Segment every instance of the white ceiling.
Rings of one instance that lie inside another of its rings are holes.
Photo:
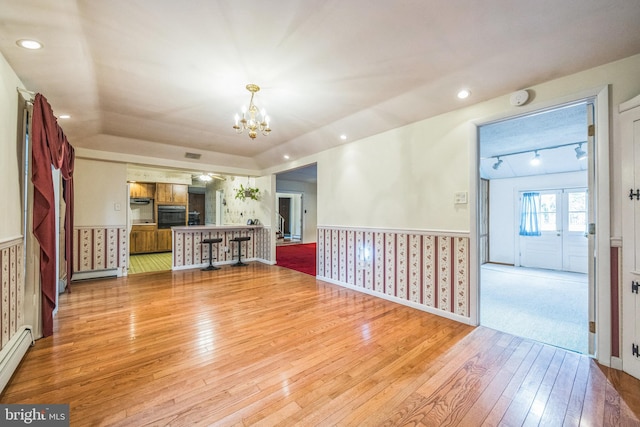
[[[479,132],[480,176],[486,179],[497,179],[570,172],[585,171],[589,168],[587,159],[577,159],[576,147],[588,154],[587,131],[588,126],[587,113],[587,104],[583,102],[546,111],[535,113],[481,126]],[[540,163],[534,166],[530,162],[536,152],[540,155]],[[498,168],[493,167],[498,160],[502,160]]]
[[[351,141],[618,59],[640,53],[640,2],[636,0],[546,0],[527,2],[510,0],[476,1],[401,0],[373,2],[366,0],[339,1],[283,0],[275,2],[192,0],[181,2],[173,0],[0,0],[0,50],[28,89],[46,95],[56,114],[71,114],[73,118],[60,122],[71,143],[77,147],[189,161],[197,168],[198,162],[184,159],[185,151],[204,154],[201,162],[213,162],[230,167],[262,169],[284,163],[283,154],[294,160],[343,143],[338,136],[345,133]],[[247,82],[262,86],[255,101],[272,117],[272,134],[252,141],[245,135],[236,135],[231,127],[233,115],[248,101]],[[45,45],[41,51],[28,51],[18,47],[15,40],[34,37]],[[454,95],[463,87],[471,88],[472,97],[461,102]]]

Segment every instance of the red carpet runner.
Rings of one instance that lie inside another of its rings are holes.
[[[283,267],[291,269],[314,276],[316,275],[316,243],[310,243],[308,244],[301,244],[277,246],[276,249],[276,255],[277,265]]]

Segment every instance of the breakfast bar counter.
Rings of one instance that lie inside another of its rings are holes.
[[[271,227],[261,225],[232,225],[210,225],[176,226],[172,227],[172,270],[178,270],[204,267],[208,265],[209,253],[209,245],[201,243],[203,240],[221,238],[221,243],[212,245],[212,252],[213,264],[218,266],[226,264],[231,264],[237,261],[238,243],[231,244],[231,239],[239,237],[249,237],[248,241],[242,243],[242,251],[243,261],[257,261],[271,264],[275,263],[271,258]]]

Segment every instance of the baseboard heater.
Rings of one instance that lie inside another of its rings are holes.
[[[0,392],[2,392],[12,376],[30,346],[34,344],[34,340],[31,326],[25,325],[18,329],[18,330],[4,347],[0,351]]]
[[[76,272],[73,273],[72,282],[90,279],[102,278],[113,277],[121,277],[120,269],[116,268],[110,268],[112,269],[95,270]]]

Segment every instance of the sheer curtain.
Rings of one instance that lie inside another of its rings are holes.
[[[522,203],[519,233],[522,236],[540,236],[541,232],[539,228],[540,195],[538,192],[527,192],[522,194]]]

